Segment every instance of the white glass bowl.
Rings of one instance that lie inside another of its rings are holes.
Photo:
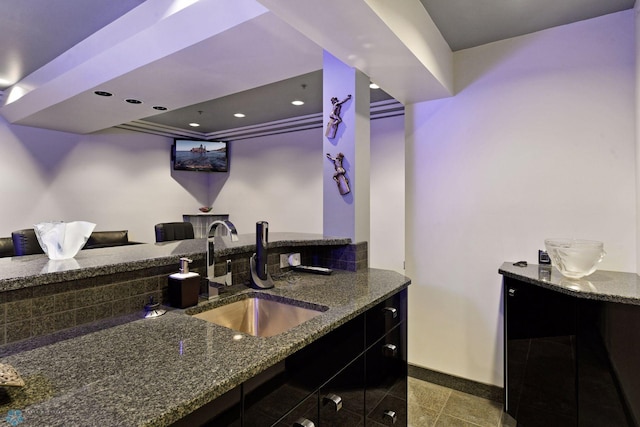
[[[603,243],[598,241],[574,239],[562,239],[546,239],[545,244],[546,250],[552,261],[552,263],[565,277],[573,279],[578,279],[591,274],[596,271],[598,263],[602,260],[606,253],[603,248]]]
[[[61,260],[73,258],[86,243],[96,225],[96,224],[84,221],[77,221],[69,222],[57,221],[55,222],[43,222],[34,225],[34,230],[38,241],[43,250],[51,260]]]

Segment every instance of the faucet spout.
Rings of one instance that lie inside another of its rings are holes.
[[[231,263],[229,259],[226,264],[226,273],[220,276],[215,276],[215,240],[217,236],[217,232],[218,228],[222,227],[230,237],[231,241],[237,241],[239,240],[236,228],[233,223],[227,220],[216,220],[209,227],[207,238],[207,274],[208,284],[206,297],[210,299],[218,295],[218,289],[215,285],[232,286]]]

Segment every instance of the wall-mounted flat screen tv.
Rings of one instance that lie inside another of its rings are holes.
[[[184,139],[175,139],[174,143],[173,158],[173,170],[179,170],[209,172],[228,172],[229,164],[229,146],[228,142]]]

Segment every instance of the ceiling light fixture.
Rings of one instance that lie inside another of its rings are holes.
[[[189,123],[189,126],[194,127],[199,127],[200,125],[200,123],[196,122],[193,122]],[[198,115],[200,118],[203,112],[202,110],[198,110]]]
[[[296,99],[291,102],[294,106],[299,106],[304,105],[305,102],[302,100],[301,99],[305,97],[303,96],[299,97],[301,98]],[[307,86],[306,84],[302,84],[301,86],[303,91],[305,90]]]
[[[127,101],[125,102],[132,104],[134,104],[139,105],[137,104],[142,104],[142,101],[136,99],[130,98],[124,100]]]
[[[152,108],[156,110],[162,111],[166,111],[167,109],[167,107],[161,106],[153,106]]]
[[[108,97],[113,96],[113,94],[109,92],[105,91],[96,90],[95,92],[94,90],[94,94],[99,95],[97,96],[101,96]]]
[[[242,118],[246,117],[246,115],[242,113],[236,113],[235,112],[234,117],[238,118]]]
[[[371,89],[380,89],[380,87],[376,84],[372,82],[372,84],[371,82],[369,86],[370,88]]]

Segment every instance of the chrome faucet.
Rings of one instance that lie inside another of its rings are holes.
[[[210,299],[218,295],[218,288],[216,285],[232,286],[231,260],[227,260],[226,267],[226,273],[220,276],[215,276],[215,244],[216,232],[219,226],[225,227],[227,233],[230,237],[231,241],[238,241],[238,235],[235,226],[229,220],[216,220],[210,225],[207,237],[207,292],[204,296],[209,299]]]

